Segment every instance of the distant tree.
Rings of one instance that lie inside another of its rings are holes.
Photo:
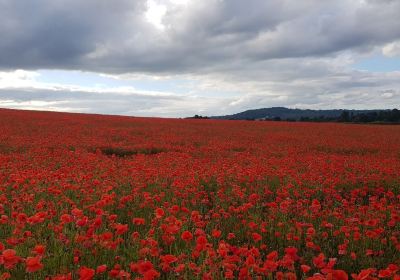
[[[393,109],[390,113],[389,121],[394,122],[400,122],[400,110],[396,109]]]
[[[208,119],[210,118],[206,116],[196,115],[198,114],[194,115],[194,117],[192,118],[197,119]]]
[[[339,119],[340,122],[349,122],[350,120],[350,115],[348,111],[343,111],[340,116]]]

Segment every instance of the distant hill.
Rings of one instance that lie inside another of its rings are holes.
[[[299,109],[291,109],[283,107],[274,107],[270,108],[266,108],[249,110],[231,115],[219,116],[214,116],[209,118],[216,119],[243,120],[271,119],[292,120],[298,120],[306,118],[315,119],[323,117],[329,119],[333,119],[338,118],[342,115],[344,111],[354,115],[366,114],[383,111],[381,110],[345,110],[341,109],[329,110],[321,110]]]

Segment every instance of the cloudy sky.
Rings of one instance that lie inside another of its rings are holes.
[[[195,115],[219,115],[238,112],[246,109],[277,106],[324,109],[331,108],[364,108],[375,109],[400,107],[400,0],[201,0],[32,0],[0,0],[0,107],[143,116],[180,117]]]

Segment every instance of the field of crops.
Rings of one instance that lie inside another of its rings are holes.
[[[0,279],[298,279],[400,279],[400,126],[336,124],[160,119],[0,110]]]

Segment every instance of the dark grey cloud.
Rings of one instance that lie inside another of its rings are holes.
[[[217,71],[230,65],[251,64],[260,60],[283,59],[292,57],[325,56],[348,50],[362,52],[381,45],[392,42],[400,38],[400,21],[397,16],[400,11],[400,1],[308,0],[304,1],[282,0],[224,0],[190,1],[185,5],[173,5],[169,0],[158,0],[159,5],[165,5],[166,12],[162,20],[164,30],[158,30],[146,20],[147,0],[130,1],[126,0],[88,0],[84,1],[46,0],[29,1],[13,0],[0,0],[0,68],[5,69],[23,68],[28,69],[50,68],[88,70],[98,72],[124,73],[137,72],[191,73]]]
[[[30,1],[13,1],[1,0],[0,5],[0,68],[50,68],[73,69],[86,69],[84,57],[95,50],[96,46],[110,40],[119,43],[114,34],[123,35],[119,28],[125,28],[128,17],[132,22],[132,26],[138,28],[135,13],[139,14],[145,9],[144,1],[124,1],[120,0],[114,1],[95,0],[81,1],[76,0],[68,1],[57,0],[53,1],[46,0]]]
[[[282,58],[289,57],[321,56],[335,53],[346,50],[365,51],[400,37],[400,22],[396,16],[400,9],[400,1],[388,3],[382,2],[360,4],[361,1],[342,1],[319,1],[301,16],[281,25],[275,32],[271,33],[262,34],[259,40],[254,43],[255,46],[260,45],[257,57],[267,59],[273,57],[278,57]]]

